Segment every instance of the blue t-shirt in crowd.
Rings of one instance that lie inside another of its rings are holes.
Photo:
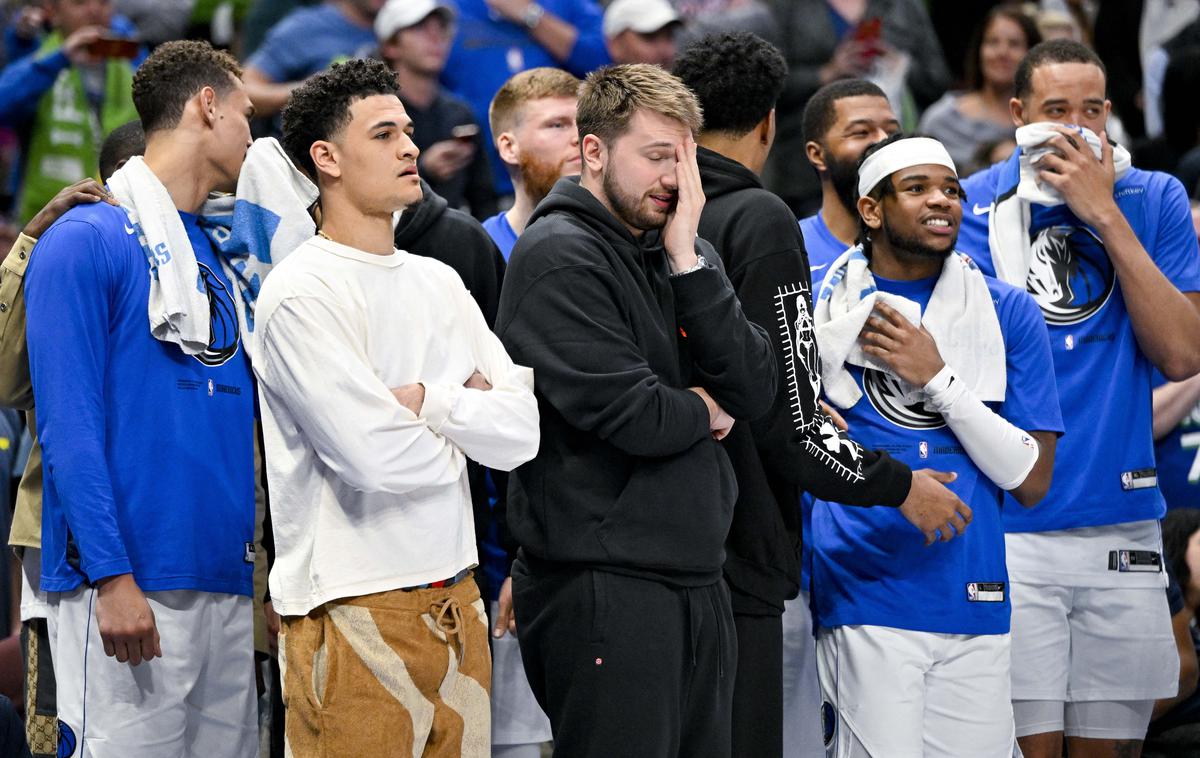
[[[1031,532],[1106,525],[1161,518],[1165,511],[1163,497],[1153,482],[1155,463],[1151,421],[1151,364],[1138,346],[1116,274],[1098,235],[1064,206],[1031,206],[1031,239],[1035,252],[1027,286],[1040,307],[1048,327],[1066,432],[1058,447],[1052,485],[1045,499],[1034,509],[1005,508],[1005,528],[1011,532]],[[1181,291],[1200,291],[1200,257],[1186,193],[1175,177],[1133,168],[1115,183],[1114,198],[1136,235],[1162,273]],[[989,275],[995,271],[988,245],[988,205],[1017,184],[1019,152],[1008,160],[967,178],[962,185],[971,208],[965,208],[958,244]]]
[[[510,260],[512,250],[519,236],[514,232],[506,218],[506,212],[502,212],[485,220],[482,225],[499,249],[506,263]]]
[[[40,238],[25,278],[30,365],[38,413],[38,432],[45,460],[42,547],[42,590],[67,592],[85,581],[131,572],[143,591],[184,589],[251,595],[255,506],[253,451],[255,392],[248,360],[241,344],[233,290],[195,216],[180,212],[199,265],[198,286],[208,295],[210,342],[206,350],[194,356],[151,336],[147,312],[150,278],[146,257],[123,210],[103,203],[72,208]]]
[[[449,57],[441,78],[447,88],[470,103],[480,124],[489,124],[488,111],[492,99],[501,86],[514,74],[537,67],[562,68],[581,78],[593,70],[611,62],[602,31],[603,11],[594,0],[546,0],[540,3],[544,10],[576,28],[578,36],[565,61],[559,61],[535,41],[523,24],[503,20],[484,0],[458,0],[457,30]],[[513,190],[505,165],[496,152],[493,138],[484,141],[498,194],[511,194]]]
[[[853,407],[841,411],[857,441],[869,448],[884,450],[914,469],[927,468],[957,472],[957,479],[947,486],[973,509],[973,521],[962,536],[925,547],[923,534],[895,508],[845,506],[817,500],[812,512],[813,594],[818,621],[822,627],[869,624],[919,631],[960,634],[999,634],[1008,632],[1010,608],[1001,513],[1002,491],[977,468],[940,415],[926,411],[923,405],[907,406],[900,401],[894,381],[882,372],[847,366],[864,395]],[[1063,429],[1051,374],[1052,362],[1046,331],[1035,303],[1026,293],[989,277],[986,284],[992,296],[1006,349],[1007,387],[1004,403],[989,403],[989,407],[1022,430],[1059,432]],[[938,278],[896,282],[876,276],[877,289],[913,300],[924,310]]]
[[[316,6],[294,10],[271,29],[262,44],[246,63],[247,67],[257,68],[276,82],[287,82],[300,80],[323,70],[333,63],[351,58],[368,56],[376,47],[377,42],[372,28],[357,25],[329,2]]]
[[[799,220],[808,259],[812,281],[811,292],[817,292],[829,265],[841,255],[849,246],[837,239],[825,224],[822,212]],[[811,518],[813,498],[805,491],[801,496],[802,540],[801,575],[801,588],[807,592],[811,585]]]
[[[1159,488],[1163,496],[1168,510],[1183,507],[1200,508],[1200,405],[1197,405],[1169,432],[1155,443],[1155,455]],[[1168,382],[1156,369],[1152,374],[1152,387],[1156,389]]]

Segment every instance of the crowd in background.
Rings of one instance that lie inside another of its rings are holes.
[[[1007,158],[1017,146],[1010,107],[1017,67],[1027,51],[1040,41],[1065,37],[1091,46],[1105,63],[1112,110],[1106,134],[1131,152],[1134,166],[1167,172],[1180,179],[1192,200],[1194,223],[1200,223],[1200,0],[1047,0],[1019,3],[979,0],[592,0],[323,0],[11,0],[4,5],[0,85],[0,252],[12,247],[19,233],[66,187],[88,176],[106,176],[101,147],[117,128],[137,118],[131,91],[133,74],[157,44],[178,39],[202,39],[231,52],[243,66],[243,80],[254,109],[254,136],[279,136],[282,111],[294,89],[335,62],[369,56],[383,61],[394,72],[420,154],[418,168],[430,191],[481,222],[523,201],[493,134],[493,100],[511,76],[538,67],[560,68],[579,78],[609,63],[654,63],[669,69],[685,44],[715,30],[751,31],[777,46],[788,66],[786,84],[777,104],[775,143],[762,173],[764,186],[784,200],[798,219],[815,213],[822,205],[822,185],[806,159],[805,107],[818,88],[840,79],[865,78],[886,93],[903,130],[933,136],[945,145],[963,178]],[[1200,512],[1196,493],[1186,489],[1166,495],[1171,512],[1164,525],[1165,556],[1181,591],[1180,612],[1193,623],[1200,604]],[[0,692],[26,710],[22,657],[19,562],[0,561],[0,628],[13,633],[0,642]],[[0,515],[9,520],[32,445],[22,413],[5,407],[0,415]],[[278,687],[271,688],[273,640],[268,622],[258,632],[264,741],[273,756],[280,749]],[[1188,700],[1150,728],[1152,735],[1173,729],[1175,744],[1200,748],[1200,701]],[[1164,444],[1177,444],[1195,421],[1200,385],[1190,381],[1179,423],[1154,429]],[[489,308],[479,302],[491,326],[496,293]],[[476,471],[479,490],[495,486]],[[536,167],[519,164],[528,180]],[[1194,485],[1200,472],[1182,477]]]

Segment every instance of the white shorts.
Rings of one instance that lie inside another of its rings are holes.
[[[191,758],[252,758],[257,755],[258,742],[253,653],[252,602],[250,597],[182,590],[146,593],[161,639],[162,657],[133,666],[106,655],[94,616],[97,591],[87,586],[68,593],[49,593],[51,612],[48,622],[57,687],[59,727],[59,756],[90,758],[157,758],[164,756]]]
[[[829,758],[1010,758],[1014,754],[1015,736],[1010,694],[1009,635],[969,635],[920,632],[877,626],[845,626],[822,630],[817,642],[817,659],[825,702],[822,706]]]
[[[1174,696],[1178,692],[1179,661],[1165,592],[1160,588],[1086,588],[1028,584],[1012,581],[1012,687],[1014,700],[1071,702],[1151,700]]]
[[[493,664],[491,686],[492,741],[495,746],[511,746],[543,743],[552,740],[550,722],[538,703],[528,683],[517,638],[510,632],[500,639],[492,637],[492,656]],[[496,618],[497,604],[492,602],[492,618]]]
[[[783,688],[784,730],[783,734],[784,758],[822,758],[826,755],[822,737],[821,694],[816,661],[816,642],[813,633],[808,594],[802,591],[798,597],[786,603],[782,619],[783,633]]]

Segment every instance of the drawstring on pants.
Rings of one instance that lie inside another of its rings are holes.
[[[460,671],[465,662],[465,643],[462,632],[465,628],[462,615],[462,609],[456,597],[451,596],[440,602],[433,603],[430,608],[430,613],[435,619],[435,627],[448,638],[453,635],[458,647]],[[452,621],[452,625],[447,625],[447,617]]]

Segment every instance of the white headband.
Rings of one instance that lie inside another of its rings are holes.
[[[941,142],[932,138],[915,137],[901,139],[886,146],[873,153],[863,164],[859,170],[858,192],[860,197],[865,196],[881,181],[897,171],[914,166],[930,164],[944,166],[957,173],[953,160]]]

